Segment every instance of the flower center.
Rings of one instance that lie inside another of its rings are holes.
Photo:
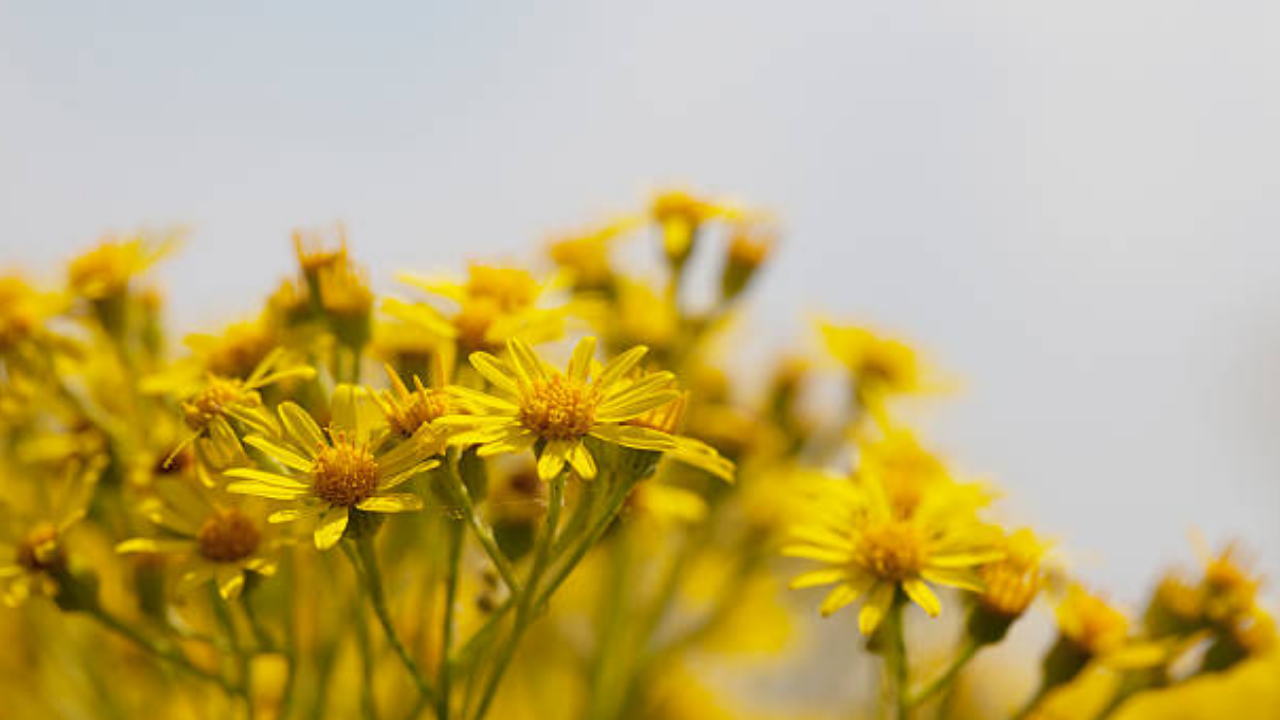
[[[251,394],[244,392],[237,381],[214,377],[209,386],[190,399],[182,403],[184,419],[188,426],[194,430],[201,430],[207,427],[209,423],[222,414],[224,407],[240,400]]]
[[[525,391],[520,399],[519,419],[523,426],[547,440],[567,440],[579,438],[587,434],[594,422],[596,407],[599,401],[599,392],[593,388],[564,376],[555,376],[547,380],[537,380]]]
[[[859,565],[880,579],[896,582],[915,577],[924,566],[925,556],[924,540],[916,526],[905,521],[891,521],[867,529],[862,533],[856,548],[856,560]]]
[[[37,525],[30,530],[18,544],[16,561],[18,565],[30,572],[54,570],[65,562],[65,555],[58,539],[58,530],[54,524],[45,522]]]
[[[312,469],[315,494],[332,505],[352,506],[368,498],[376,491],[379,478],[379,470],[376,462],[367,448],[357,446],[342,434],[334,437],[335,444],[322,450],[315,459]]]
[[[434,390],[414,391],[396,402],[388,404],[387,419],[393,430],[405,437],[410,437],[421,427],[446,414],[449,409],[447,395],[443,392]]]
[[[258,548],[261,538],[259,530],[250,518],[236,508],[229,508],[217,511],[206,520],[199,529],[197,537],[199,552],[206,560],[222,563],[239,561],[253,554]]]

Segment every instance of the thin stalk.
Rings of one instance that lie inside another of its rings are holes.
[[[507,586],[511,595],[520,595],[520,582],[514,568],[499,546],[491,527],[478,514],[466,485],[462,481],[455,468],[450,464],[446,464],[445,468],[457,499],[461,506],[461,514],[472,530],[487,555],[494,564]]]
[[[381,573],[378,562],[373,536],[365,536],[355,541],[357,556],[348,555],[358,575],[362,577],[366,587],[368,598],[383,629],[388,642],[413,680],[421,695],[433,702],[436,698],[436,693],[424,676],[406,647],[402,643],[396,630],[386,603]]]
[[[230,651],[235,661],[239,680],[239,693],[245,701],[248,720],[252,720],[257,713],[252,698],[252,679],[249,654],[242,647],[234,619],[231,614],[229,605],[221,596],[216,585],[210,585],[210,598],[215,616],[226,637]]]
[[[907,720],[910,712],[907,695],[908,681],[908,663],[903,616],[903,603],[900,598],[895,598],[889,612],[888,619],[891,645],[887,656],[895,704],[895,716],[897,720]]]
[[[229,694],[239,695],[239,690],[220,675],[203,669],[195,665],[177,650],[161,646],[131,626],[100,608],[95,607],[85,611],[90,617],[106,628],[130,641],[153,656],[171,664],[193,676],[216,684]]]
[[[927,686],[908,698],[908,707],[914,708],[927,701],[944,690],[952,686],[959,674],[975,656],[981,646],[971,639],[966,641],[961,651],[944,672]]]
[[[459,571],[463,541],[463,528],[455,523],[449,522],[447,529],[449,541],[447,571],[445,582],[445,592],[439,675],[438,681],[439,695],[437,706],[437,716],[439,720],[448,720],[450,716],[451,672],[450,653],[453,635],[454,615],[459,576]]]
[[[473,718],[479,720],[485,716],[496,695],[496,691],[514,655],[517,646],[529,624],[534,610],[541,606],[535,600],[542,575],[550,559],[550,550],[553,545],[563,502],[565,476],[563,472],[551,481],[548,511],[543,532],[539,537],[534,552],[534,561],[529,577],[516,605],[516,614],[512,629],[499,652],[494,668],[485,686]]]

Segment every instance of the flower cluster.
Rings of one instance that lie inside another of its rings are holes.
[[[1170,573],[1161,580],[1139,622],[1084,587],[1039,532],[1007,524],[994,484],[960,474],[905,417],[903,402],[947,386],[913,345],[861,325],[822,321],[810,333],[821,349],[780,358],[758,391],[744,391],[729,346],[740,337],[742,308],[781,245],[773,217],[742,203],[674,189],[657,193],[635,211],[550,237],[540,256],[520,265],[473,261],[457,276],[400,273],[403,292],[375,294],[344,230],[295,232],[296,267],[249,317],[172,342],[152,271],[175,247],[174,237],[147,233],[105,240],[70,262],[60,286],[42,287],[20,274],[0,275],[0,601],[0,635],[16,650],[0,662],[4,717],[364,718],[657,720],[762,716],[758,707],[814,708],[823,695],[766,691],[799,683],[751,681],[762,672],[798,680],[818,667],[809,637],[843,632],[865,649],[886,691],[840,686],[828,698],[846,716],[886,702],[896,717],[1104,717],[1147,698],[1274,667],[1275,628],[1256,579],[1234,548],[1206,558],[1198,574]],[[1025,623],[1039,605],[1056,609],[1056,636],[1042,655],[1038,691],[982,681],[969,662]],[[1081,710],[1073,695],[1092,669],[1115,681]],[[836,416],[817,412],[816,394],[844,382]]]

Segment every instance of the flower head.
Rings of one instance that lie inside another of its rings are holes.
[[[1046,581],[1042,561],[1047,548],[1030,530],[1025,528],[1006,535],[1001,542],[1003,556],[1000,560],[980,567],[980,574],[984,587],[977,600],[985,610],[997,616],[1011,619],[1021,616],[1040,592]]]
[[[75,295],[93,301],[110,299],[124,294],[133,279],[171,251],[173,245],[172,241],[156,244],[140,236],[124,238],[107,238],[92,249],[73,259],[68,267],[68,282],[71,292]]]
[[[261,504],[250,500],[233,501],[205,487],[178,477],[156,485],[156,495],[143,502],[140,512],[158,529],[157,537],[139,537],[123,541],[116,546],[117,552],[155,554],[176,557],[177,594],[181,596],[210,581],[215,582],[222,597],[229,599],[236,597],[242,589],[249,573],[267,576],[273,575],[277,567],[277,553],[286,540],[267,525]]]
[[[388,430],[366,389],[342,384],[335,389],[331,404],[332,421],[326,433],[304,409],[291,402],[281,403],[277,410],[283,432],[278,436],[252,435],[244,440],[290,470],[289,474],[251,468],[234,468],[225,474],[238,480],[228,485],[227,491],[292,502],[296,507],[276,511],[267,518],[272,523],[306,520],[316,523],[313,538],[317,549],[329,549],[342,538],[353,512],[394,513],[421,509],[423,500],[413,493],[391,492],[402,484],[439,464],[434,458],[441,450],[441,444],[431,427],[425,425],[407,439]]]
[[[584,441],[589,437],[626,447],[657,451],[670,451],[677,445],[669,433],[625,423],[678,399],[679,393],[669,387],[674,377],[667,371],[630,376],[647,350],[642,347],[632,348],[601,368],[593,366],[595,338],[585,338],[575,347],[566,373],[554,369],[520,340],[509,340],[507,361],[483,352],[472,353],[469,361],[491,384],[497,395],[452,385],[450,392],[474,414],[447,416],[436,421],[461,430],[450,442],[462,445],[479,445],[478,454],[485,456],[539,447],[538,474],[544,481],[556,477],[567,463],[585,480],[596,477],[597,463]]]
[[[932,492],[909,517],[896,512],[882,480],[870,475],[856,483],[841,479],[826,479],[816,482],[812,506],[806,518],[792,528],[793,542],[783,549],[784,554],[818,561],[827,566],[804,574],[792,581],[793,589],[836,584],[820,607],[825,616],[865,596],[859,618],[859,627],[866,635],[876,630],[899,590],[930,614],[937,616],[942,606],[928,584],[933,583],[981,592],[984,588],[977,568],[1002,557],[993,528],[979,522],[965,497],[947,492]]]
[[[923,371],[915,349],[903,341],[880,335],[867,328],[856,326],[843,326],[822,322],[819,327],[828,352],[852,375],[857,402],[875,413],[881,412],[884,401],[894,396],[919,392],[927,387],[922,379]]]

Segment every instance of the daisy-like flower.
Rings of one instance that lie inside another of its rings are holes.
[[[40,501],[20,508],[8,505],[0,506],[0,601],[10,607],[17,607],[33,595],[51,598],[58,596],[61,582],[71,577],[65,539],[68,531],[84,518],[99,474],[105,463],[105,458],[97,457],[84,461],[75,460],[64,463],[56,480],[41,488]]]
[[[741,219],[744,215],[743,210],[734,203],[708,200],[694,195],[682,189],[669,189],[655,194],[649,208],[650,217],[661,227],[665,253],[673,264],[682,265],[691,253],[699,228],[710,219]]]
[[[928,391],[930,387],[924,376],[924,368],[915,349],[905,342],[881,335],[865,327],[838,325],[820,321],[819,329],[828,352],[852,375],[857,402],[876,414],[882,414],[884,401],[891,397]]]
[[[614,271],[610,256],[613,241],[637,227],[641,221],[637,216],[621,216],[602,225],[588,230],[563,234],[554,238],[548,243],[547,252],[551,260],[569,276],[569,282],[576,291],[592,291],[608,288],[614,277]]]
[[[670,435],[675,446],[667,452],[667,456],[682,463],[702,470],[726,482],[732,483],[735,479],[735,467],[733,463],[719,454],[715,449],[700,440],[676,434],[685,412],[689,398],[689,392],[680,392],[676,399],[665,405],[651,410],[627,421],[627,425],[649,428]],[[674,378],[669,386],[672,391],[676,389]]]
[[[292,502],[297,506],[276,511],[267,518],[271,524],[301,520],[314,523],[313,539],[318,550],[330,549],[342,538],[353,512],[396,513],[421,509],[423,502],[416,494],[391,492],[406,481],[437,466],[441,444],[431,426],[423,426],[408,439],[390,431],[365,388],[341,384],[335,389],[331,403],[332,421],[326,433],[303,408],[291,402],[281,403],[277,409],[283,432],[278,438],[252,434],[244,442],[262,451],[289,470],[290,474],[251,468],[235,468],[225,473],[236,480],[228,485],[227,491]]]
[[[467,280],[461,282],[442,278],[423,278],[412,275],[401,275],[401,280],[456,305],[456,311],[446,313],[427,303],[407,303],[391,298],[383,304],[386,312],[456,346],[459,352],[496,351],[509,338],[518,337],[528,342],[541,342],[558,336],[562,330],[564,310],[539,308],[538,302],[549,287],[522,269],[474,264],[469,267]]]
[[[68,285],[73,294],[91,301],[100,301],[119,296],[125,293],[134,277],[142,273],[172,250],[175,245],[174,239],[170,239],[157,243],[141,236],[124,238],[107,238],[92,249],[73,259],[68,267]]]
[[[210,581],[215,581],[221,597],[233,600],[243,588],[248,572],[268,577],[276,572],[277,552],[285,541],[267,525],[262,507],[251,499],[234,502],[218,496],[201,485],[180,478],[157,484],[156,496],[144,502],[139,511],[163,534],[158,537],[143,537],[126,540],[116,546],[116,552],[171,555],[179,559],[174,571],[178,578],[176,591],[179,597]]]
[[[1107,666],[1118,669],[1132,669],[1154,666],[1167,659],[1174,644],[1167,645],[1139,640],[1129,635],[1129,619],[1122,611],[1077,583],[1068,588],[1066,595],[1056,609],[1056,617],[1059,635],[1058,646],[1067,649],[1076,659],[1075,665],[1081,666],[1091,660],[1097,660]]]
[[[450,392],[475,414],[446,416],[436,422],[463,431],[451,438],[453,444],[479,446],[478,455],[485,456],[522,451],[535,446],[540,447],[537,468],[539,477],[547,481],[557,476],[568,463],[582,479],[593,479],[598,465],[584,441],[588,436],[624,447],[663,452],[675,449],[678,444],[669,433],[627,422],[679,399],[679,393],[670,388],[675,377],[669,372],[644,373],[634,377],[630,375],[647,351],[639,346],[617,356],[602,368],[592,366],[596,340],[592,336],[579,341],[572,354],[567,372],[557,371],[520,340],[508,340],[508,361],[483,352],[472,353],[469,361],[492,385],[498,395],[452,385]]]
[[[872,633],[887,613],[899,590],[933,617],[941,612],[941,603],[929,586],[929,582],[979,592],[984,588],[977,568],[1001,558],[1001,552],[996,546],[997,530],[978,521],[968,498],[940,490],[926,496],[911,515],[903,517],[893,506],[884,484],[874,477],[862,477],[859,482],[827,478],[816,483],[808,518],[792,528],[793,542],[782,549],[785,555],[816,560],[827,566],[801,575],[791,582],[793,589],[836,584],[820,606],[826,616],[864,597],[858,624],[864,634]]]
[[[144,383],[143,388],[149,392],[174,391],[187,398],[180,403],[184,421],[191,432],[172,450],[175,456],[194,442],[215,467],[226,467],[243,451],[237,435],[230,423],[234,419],[257,432],[270,434],[275,432],[275,420],[263,405],[259,390],[264,387],[292,379],[309,379],[314,377],[314,368],[300,364],[286,365],[284,350],[278,348],[268,354],[244,380],[208,374],[203,382],[194,387],[184,382],[181,376],[158,376]]]

